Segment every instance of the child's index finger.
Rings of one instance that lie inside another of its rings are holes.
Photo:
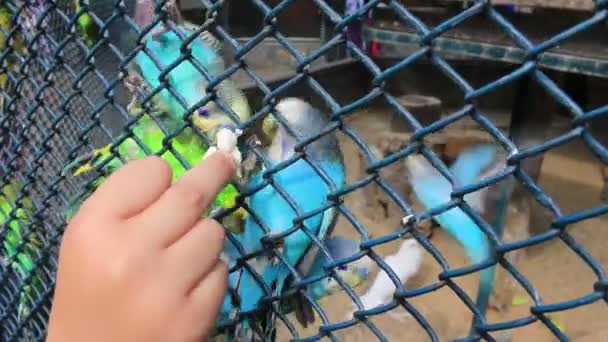
[[[131,161],[112,174],[83,204],[81,209],[86,208],[97,214],[108,215],[113,218],[127,219],[140,213],[157,200],[171,185],[172,173],[168,164],[158,156],[153,156],[142,159]]]
[[[177,240],[193,227],[218,194],[236,173],[236,166],[234,160],[229,156],[220,151],[207,158],[180,177],[173,186],[166,190],[162,196],[139,216],[133,218],[135,225],[141,227],[146,235],[164,246],[168,246]]]

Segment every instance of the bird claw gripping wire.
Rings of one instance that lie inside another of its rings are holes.
[[[199,30],[200,27],[206,27],[211,25],[216,19],[218,14],[217,10],[213,11],[208,11],[205,15],[205,20],[203,24],[199,26],[185,20],[182,15],[180,7],[177,0],[167,0],[165,4],[165,10],[170,18],[172,18],[178,23],[186,29],[194,32]],[[223,45],[221,41],[215,37],[212,33],[207,30],[205,30],[200,33],[200,39],[211,48],[217,51],[221,49]],[[153,40],[157,40],[163,34],[168,32],[172,29],[166,25],[162,25],[162,27],[156,28],[150,33]],[[148,1],[146,0],[137,0],[140,1]]]
[[[176,0],[167,0],[164,5],[166,11],[169,17],[174,19],[177,23],[181,23],[184,21],[181,12],[180,8]],[[151,36],[153,40],[157,40],[161,35],[170,31],[171,29],[165,25],[160,28],[155,29],[151,32]]]
[[[130,100],[126,107],[127,112],[131,115],[138,115],[144,109],[149,116],[162,117],[166,115],[166,113],[156,100],[152,99],[144,103],[147,94],[150,94],[152,90],[150,86],[145,82],[141,75],[134,73],[126,77],[123,82],[124,85],[131,94]]]
[[[280,240],[276,242],[275,246],[276,254],[270,256],[269,259],[270,264],[274,266],[279,264],[280,260],[278,256],[279,255],[284,255],[284,240]]]
[[[137,101],[139,97],[138,94],[139,91],[148,91],[150,90],[148,86],[144,81],[142,77],[136,74],[131,74],[124,79],[124,84],[127,89],[131,94],[131,100],[127,106],[127,110],[130,114],[137,105]]]

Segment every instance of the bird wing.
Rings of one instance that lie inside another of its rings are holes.
[[[406,165],[409,176],[409,180],[415,193],[419,200],[427,210],[431,210],[449,202],[452,189],[451,183],[436,170],[422,155],[409,156],[406,160]],[[455,207],[443,212],[435,217],[439,224],[462,244],[470,258],[475,261],[480,261],[487,252],[487,247],[488,243],[485,235],[469,216],[459,208]]]
[[[5,257],[9,260],[11,266],[21,279],[26,281],[20,290],[20,300],[18,306],[18,317],[19,321],[28,313],[33,303],[38,300],[37,295],[43,293],[42,284],[44,272],[38,270],[36,263],[43,244],[44,235],[41,231],[41,223],[33,221],[33,203],[24,195],[20,200],[18,194],[22,189],[22,185],[17,181],[13,180],[3,187],[0,192],[0,226],[6,226],[7,230],[3,243]]]
[[[335,261],[351,257],[360,251],[359,245],[360,241],[348,239],[340,236],[334,236],[322,242],[330,257]],[[298,292],[286,300],[286,305],[285,312],[289,312],[293,310],[299,322],[305,327],[309,324],[314,323],[314,312],[310,302],[302,293]],[[330,258],[317,247],[315,253],[308,253],[303,261],[309,264],[306,271],[301,271],[302,277],[318,276],[325,273],[325,268],[330,262]],[[328,286],[328,278],[309,285],[308,293],[314,301],[332,293]],[[365,270],[356,269],[355,272],[366,273],[354,281],[351,277],[344,279],[350,287],[355,287],[361,284],[361,280],[367,277],[367,272],[370,266],[369,262],[354,262],[348,265],[351,267],[364,268]]]

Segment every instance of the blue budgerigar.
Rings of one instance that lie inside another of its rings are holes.
[[[208,80],[200,70],[205,70],[211,77],[215,77],[224,70],[224,62],[219,52],[221,45],[218,40],[208,32],[196,33],[193,24],[185,23],[180,14],[178,5],[175,0],[169,0],[167,3],[168,11],[178,24],[172,27],[161,21],[143,38],[145,49],[139,52],[134,61],[139,74],[147,86],[153,89],[165,85],[164,80],[172,91],[166,88],[157,94],[159,110],[168,114],[176,121],[181,122],[188,111],[196,106],[207,94]],[[215,95],[223,100],[240,121],[246,121],[251,113],[247,99],[234,82],[230,79],[225,79],[215,87]],[[239,124],[213,100],[196,109],[191,121],[204,132],[224,124]],[[135,8],[135,20],[142,30],[154,22],[156,2],[152,0],[137,0]],[[200,35],[187,44],[191,54],[184,53],[182,46],[188,38],[196,34]]]
[[[310,213],[323,207],[329,203],[328,194],[335,189],[339,189],[344,186],[345,172],[342,155],[335,137],[326,135],[308,145],[305,149],[307,159],[323,170],[332,182],[332,187],[315,171],[308,161],[301,158],[272,175],[273,182],[293,200],[301,214]],[[272,185],[268,184],[248,199],[248,207],[269,231],[268,236],[284,235],[274,247],[292,267],[297,267],[311,246],[311,239],[300,226],[291,231],[294,226],[294,221],[299,216],[280,192]],[[295,156],[295,147],[299,141],[319,133],[327,124],[320,112],[304,101],[294,98],[288,98],[280,101],[276,106],[277,111],[285,118],[290,128],[297,138],[291,135],[276,119],[269,115],[264,122],[265,131],[272,137],[272,141],[265,154],[270,168]],[[239,295],[240,301],[236,309],[229,295],[226,299],[222,311],[223,317],[230,316],[235,310],[244,313],[256,310],[262,310],[260,300],[266,296],[265,291],[250,272],[244,268],[231,274],[229,284]],[[281,294],[286,281],[291,274],[289,267],[273,254],[265,253],[255,258],[248,260],[248,264],[263,278],[266,288],[276,294]],[[262,246],[261,240],[266,234],[255,219],[250,214],[245,222],[244,233],[236,238],[247,254],[262,250],[271,250]],[[335,209],[330,208],[303,221],[308,232],[322,240],[326,238],[335,224],[337,216]],[[240,335],[246,340],[254,339],[254,332],[250,321],[244,321],[241,327]],[[253,174],[249,182],[249,187],[254,188],[265,181],[263,175],[267,168],[263,168],[258,172]],[[240,256],[232,242],[226,242],[225,253],[233,262]],[[272,319],[267,319],[261,324],[266,326],[273,324]],[[258,332],[262,337],[265,332]]]
[[[346,265],[339,266],[336,271],[351,287],[357,286],[367,279],[369,274],[369,270],[374,263],[369,257],[364,257]],[[360,252],[360,241],[349,239],[337,235],[329,238],[323,242],[333,260],[346,259]],[[308,291],[313,299],[317,300],[337,291],[340,285],[332,278],[328,277],[321,281],[313,283],[310,287]],[[323,252],[319,251],[316,256],[309,270],[308,276],[316,276],[326,273],[324,268],[330,265],[330,260]]]
[[[429,211],[450,201],[450,195],[453,189],[453,185],[434,168],[423,156],[415,155],[405,160],[413,190],[424,207]],[[435,217],[439,224],[463,246],[468,257],[474,263],[479,263],[488,259],[491,252],[490,245],[486,235],[476,223],[460,208],[455,207]],[[504,167],[504,161],[496,146],[488,144],[482,144],[467,149],[462,152],[450,168],[451,172],[459,186],[470,185],[478,182],[487,175],[496,173],[500,167]],[[484,217],[488,216],[489,211],[493,211],[493,218],[491,223],[498,232],[502,229],[507,203],[501,202],[506,193],[497,194],[502,187],[495,185],[464,196],[465,201]],[[494,286],[495,267],[483,269],[480,273],[480,283],[477,299],[478,308],[484,315]]]
[[[311,262],[302,261],[299,267],[302,277],[316,277],[326,274],[325,268],[331,266],[331,260],[338,261],[337,260],[349,258],[360,252],[360,241],[349,239],[337,235],[322,241],[329,254],[331,259],[320,250],[310,258]],[[349,287],[354,288],[360,285],[368,279],[369,273],[375,263],[369,257],[365,256],[346,265],[338,266],[335,270],[337,274]],[[314,312],[308,300],[298,293],[290,298],[287,302],[288,309],[283,312],[295,311],[296,317],[301,324],[305,327],[310,323],[314,323],[315,319]],[[343,289],[339,283],[332,277],[327,277],[309,285],[305,292],[312,300],[317,301],[327,296],[334,294]]]

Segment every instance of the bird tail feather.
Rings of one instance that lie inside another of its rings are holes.
[[[479,288],[476,301],[478,309],[483,317],[485,317],[486,312],[494,285],[495,280],[496,266],[492,266],[492,267],[485,269],[480,272]]]
[[[99,165],[109,158],[113,157],[114,155],[111,149],[113,144],[108,144],[108,145],[76,158],[74,161],[65,166],[62,172],[63,176],[70,174],[73,176],[77,176],[81,174],[87,173],[95,169]]]

